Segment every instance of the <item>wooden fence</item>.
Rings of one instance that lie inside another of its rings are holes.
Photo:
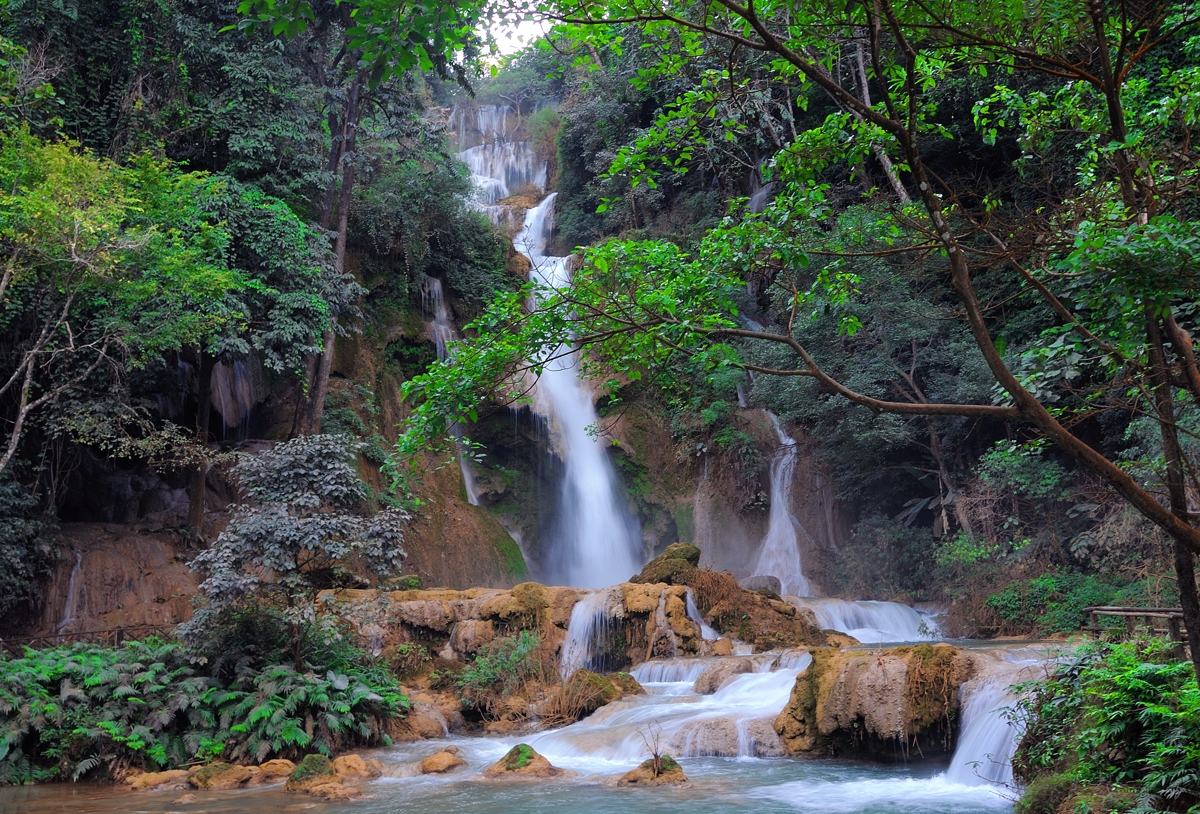
[[[1152,633],[1166,633],[1173,641],[1182,642],[1184,638],[1183,611],[1179,608],[1153,608],[1110,606],[1096,606],[1083,609],[1090,617],[1090,625],[1083,629],[1098,637],[1104,632],[1114,630],[1110,627],[1101,627],[1100,620],[1104,617],[1124,618],[1125,631],[1132,636],[1140,627]],[[1161,619],[1162,625],[1157,624]]]

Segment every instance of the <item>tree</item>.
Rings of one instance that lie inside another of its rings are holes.
[[[317,623],[316,593],[361,564],[382,575],[397,571],[405,554],[401,544],[408,513],[393,507],[373,514],[362,510],[368,491],[354,469],[354,450],[347,438],[328,435],[304,435],[239,463],[234,470],[250,501],[234,507],[229,525],[210,548],[200,553],[190,565],[206,577],[198,589],[206,601],[181,629],[186,637],[197,640],[232,611],[260,606],[279,612],[291,629],[291,646],[296,669],[303,670],[303,642],[306,633]]]
[[[1200,256],[1192,203],[1197,190],[1194,95],[1200,76],[1194,63],[1196,10],[1188,3],[1076,2],[1061,4],[964,4],[941,0],[880,0],[842,5],[771,0],[757,3],[630,0],[597,5],[547,0],[538,9],[594,48],[619,42],[619,26],[636,25],[664,43],[660,72],[676,71],[680,53],[729,53],[727,67],[671,104],[636,144],[621,150],[609,171],[652,186],[658,173],[687,172],[685,157],[701,138],[738,135],[714,111],[746,90],[734,67],[743,53],[763,54],[776,77],[831,99],[839,109],[793,138],[772,164],[782,191],[762,217],[733,218],[712,232],[693,256],[663,244],[614,242],[589,251],[573,285],[528,316],[517,298],[502,298],[476,326],[482,336],[408,390],[431,406],[415,415],[400,453],[466,416],[480,397],[517,398],[524,392],[511,379],[539,349],[571,336],[590,356],[590,367],[633,377],[664,369],[681,354],[770,375],[803,377],[873,412],[928,416],[965,416],[1021,423],[1074,458],[1174,539],[1176,571],[1196,670],[1200,674],[1200,613],[1193,571],[1200,533],[1188,499],[1197,497],[1197,463],[1183,453],[1179,436],[1197,431],[1189,415],[1200,407],[1200,380],[1192,337]],[[861,256],[903,262],[956,299],[958,313],[997,387],[994,403],[958,403],[864,395],[829,373],[793,330],[809,311],[840,313],[839,330],[851,335],[861,326],[850,307],[860,294],[855,264]],[[1017,189],[993,187],[972,173],[936,165],[938,149],[950,133],[937,117],[934,90],[962,76],[993,75],[1003,82],[975,106],[975,120],[986,141],[1015,136],[1023,148]],[[1155,480],[1137,480],[1119,462],[1071,430],[1097,410],[1132,410],[1157,422],[1163,451]],[[860,167],[873,155],[907,194],[873,202],[874,224],[854,240],[827,240],[820,225],[831,216],[829,173]],[[979,292],[1008,279],[1038,299],[1043,317],[1040,340],[1013,350],[992,331],[998,312]],[[756,330],[738,322],[738,290],[755,276],[771,282],[786,308],[780,330]],[[745,362],[736,345],[774,343],[788,352],[777,366]],[[1029,77],[1051,77],[1053,92],[1020,84]]]

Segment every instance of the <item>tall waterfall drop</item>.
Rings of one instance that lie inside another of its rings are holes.
[[[752,570],[752,576],[774,576],[780,580],[783,595],[808,596],[811,592],[809,582],[804,575],[796,530],[799,523],[792,514],[791,497],[793,479],[798,457],[797,443],[783,429],[777,417],[767,411],[780,445],[772,460],[770,474],[770,503],[768,527]]]
[[[538,382],[539,394],[545,397],[564,462],[559,523],[544,565],[549,577],[575,587],[605,587],[628,579],[640,569],[640,526],[621,500],[616,479],[601,438],[593,430],[598,421],[590,393],[580,379],[575,356],[564,347],[545,350],[548,361]],[[554,193],[526,213],[524,228],[514,241],[514,247],[531,260],[533,277],[547,287],[558,288],[570,282],[565,257],[546,256],[544,252],[552,229]]]
[[[642,567],[640,526],[624,504],[603,440],[593,431],[598,422],[591,393],[581,381],[575,357],[568,347],[545,348],[547,363],[537,385],[539,398],[544,403],[564,467],[557,529],[544,540],[543,578],[554,583],[579,587],[605,587],[627,580]],[[544,191],[547,178],[546,163],[538,158],[529,142],[512,140],[507,106],[483,106],[468,123],[466,109],[455,110],[452,124],[460,133],[460,158],[470,167],[479,192],[478,206],[496,223],[506,222],[511,210],[498,202],[524,188],[534,187]],[[531,261],[533,279],[549,288],[560,288],[570,281],[566,258],[545,254],[553,226],[554,193],[526,212],[523,227],[514,240],[514,247]],[[462,138],[472,123],[483,141],[472,147]]]

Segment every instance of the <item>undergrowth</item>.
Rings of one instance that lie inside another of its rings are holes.
[[[1025,696],[1011,713],[1028,727],[1012,764],[1018,777],[1028,784],[1026,796],[1017,807],[1020,812],[1060,811],[1064,800],[1075,800],[1071,811],[1190,812],[1200,807],[1200,695],[1191,663],[1177,658],[1171,642],[1159,639],[1141,639],[1118,644],[1098,643],[1082,648],[1072,660],[1061,664],[1051,676],[1016,688]]]
[[[311,750],[325,754],[347,746],[387,743],[381,724],[388,718],[402,714],[409,703],[390,674],[381,668],[358,666],[345,645],[321,668],[299,673],[289,664],[268,664],[240,669],[230,678],[213,671],[214,663],[190,657],[179,643],[153,639],[113,648],[88,644],[72,644],[41,650],[27,649],[21,657],[0,658],[0,783],[23,783],[54,779],[76,779],[91,773],[134,767],[161,770],[215,759],[260,761],[275,756],[296,757]]]

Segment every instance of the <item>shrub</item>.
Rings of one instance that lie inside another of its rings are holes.
[[[1092,575],[1067,573],[1063,574],[1044,574],[1032,579],[1013,582],[1003,590],[988,597],[985,604],[996,611],[999,616],[1017,630],[1035,630],[1043,634],[1077,631],[1088,621],[1083,609],[1090,606],[1111,604],[1127,586]]]
[[[457,684],[461,690],[464,701],[474,705],[487,706],[496,698],[510,695],[527,679],[540,671],[541,665],[536,655],[539,642],[538,634],[522,630],[517,637],[502,637],[488,644],[484,651],[476,655],[474,662],[459,674]]]

